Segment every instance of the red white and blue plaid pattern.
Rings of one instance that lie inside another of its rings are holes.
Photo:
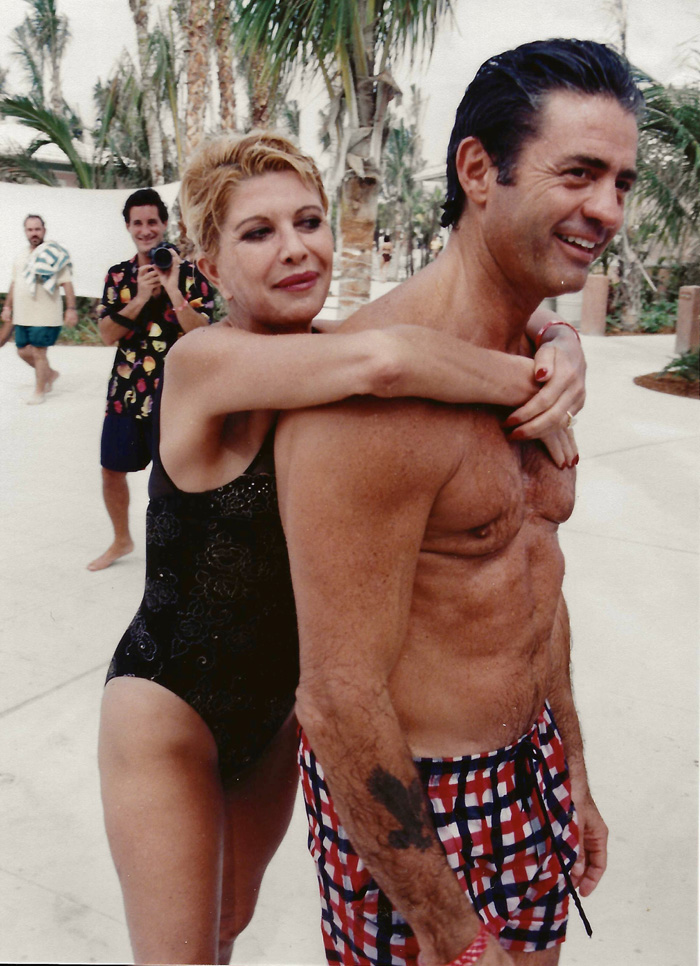
[[[448,860],[482,920],[504,948],[516,951],[539,951],[565,941],[569,895],[559,859],[551,843],[551,834],[569,871],[577,856],[578,834],[562,742],[548,705],[529,733],[515,743],[497,751],[480,755],[445,759],[422,758],[415,761],[432,810],[434,824]],[[300,740],[299,761],[309,826],[309,848],[316,863],[321,897],[323,935],[328,963],[352,966],[405,966],[416,963],[419,948],[407,922],[393,909],[353,849],[333,807],[323,773],[302,730]],[[533,781],[537,781],[548,815],[544,817]]]

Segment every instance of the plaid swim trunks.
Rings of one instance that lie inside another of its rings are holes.
[[[548,704],[529,732],[513,744],[494,752],[448,759],[421,758],[414,760],[432,810],[433,821],[448,861],[483,922],[506,949],[529,952],[545,949],[565,941],[569,900],[568,875],[577,855],[578,834],[563,746]],[[380,890],[351,845],[332,804],[322,770],[302,730],[300,738],[299,761],[309,827],[309,849],[316,863],[321,897],[321,920],[327,960],[330,964],[397,966],[415,963],[419,949],[411,929]],[[567,879],[562,872],[562,861],[567,869]]]

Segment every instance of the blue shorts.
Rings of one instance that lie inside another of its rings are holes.
[[[129,416],[108,413],[105,417],[101,440],[101,467],[117,472],[136,472],[148,466],[152,458],[153,432],[153,423],[151,419],[139,419]]]
[[[39,348],[47,348],[53,346],[56,342],[60,333],[62,326],[29,326],[15,325],[14,335],[16,348],[23,348],[29,345]]]

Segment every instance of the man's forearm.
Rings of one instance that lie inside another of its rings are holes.
[[[578,715],[574,701],[571,679],[570,661],[571,641],[568,611],[563,595],[560,595],[552,636],[553,661],[554,667],[553,683],[548,699],[561,735],[572,779],[587,784],[583,742]]]
[[[387,896],[413,928],[426,964],[451,962],[474,938],[480,928],[478,918],[449,865],[432,826],[428,802],[386,690],[369,694],[339,681],[337,688],[325,680],[316,687],[299,686],[297,714],[313,749],[324,770],[338,815],[357,853]],[[324,696],[316,701],[314,694]]]
[[[64,290],[65,304],[65,310],[76,310],[77,307],[75,291],[72,282],[66,282],[62,284],[63,292]]]

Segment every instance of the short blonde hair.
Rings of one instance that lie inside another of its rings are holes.
[[[302,153],[293,143],[283,136],[264,131],[253,131],[244,135],[223,135],[207,141],[196,150],[183,175],[180,192],[181,217],[197,255],[218,256],[221,234],[231,195],[238,184],[250,178],[270,172],[289,170],[295,171],[306,186],[318,192],[325,213],[328,209],[328,201],[319,172],[313,160]]]

